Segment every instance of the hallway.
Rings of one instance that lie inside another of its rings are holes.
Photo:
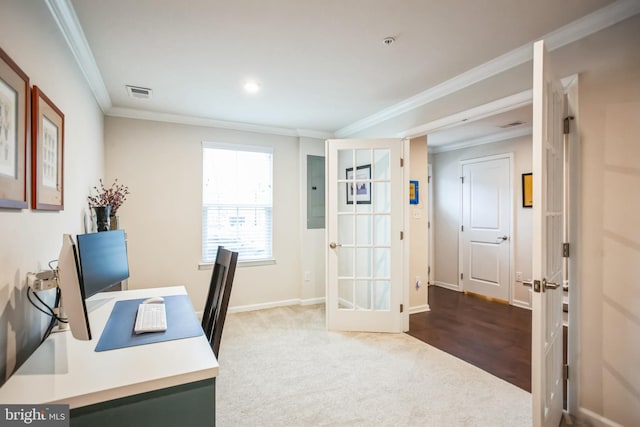
[[[408,334],[472,364],[527,391],[531,392],[531,312],[525,309],[450,290],[436,286],[429,286],[429,303],[431,311],[410,315],[410,329]]]

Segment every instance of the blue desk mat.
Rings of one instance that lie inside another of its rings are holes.
[[[187,338],[202,335],[203,331],[194,311],[188,295],[163,296],[164,300],[167,322],[167,331],[138,334],[134,334],[134,327],[138,305],[147,298],[117,301],[112,311],[95,349],[96,352],[166,341]]]

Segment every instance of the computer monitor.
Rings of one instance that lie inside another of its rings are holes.
[[[72,238],[68,233],[63,236],[63,242],[58,261],[57,274],[58,286],[61,292],[61,306],[73,336],[77,339],[82,340],[91,340],[91,335],[88,317],[85,302],[84,291],[80,283],[79,274],[79,265],[77,261],[77,255],[76,246]]]
[[[87,298],[128,278],[129,272],[125,235],[123,230],[109,231],[77,235],[78,258],[80,269],[80,280],[84,293],[84,297]]]

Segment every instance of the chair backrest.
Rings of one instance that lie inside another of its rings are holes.
[[[238,257],[238,253],[227,250],[219,245],[211,278],[209,290],[202,318],[202,327],[214,353],[217,358],[227,310]]]

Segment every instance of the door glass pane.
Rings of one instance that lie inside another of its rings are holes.
[[[354,212],[354,204],[348,204],[347,200],[349,199],[348,193],[349,189],[353,184],[347,183],[343,178],[343,182],[339,182],[337,185],[338,189],[337,196],[338,197],[337,204],[339,213],[344,212]]]
[[[367,215],[365,216],[359,215],[357,216],[356,241],[356,245],[360,246],[365,245],[371,245],[371,216]]]
[[[372,275],[371,256],[371,248],[356,248],[356,256],[357,254],[356,263],[356,277],[369,277]]]
[[[373,211],[377,213],[386,213],[390,212],[390,182],[374,182],[373,185],[373,194],[372,196],[374,208]]]
[[[388,311],[390,308],[390,281],[375,281],[373,288],[373,309],[381,311]]]
[[[354,152],[350,149],[346,150],[339,150],[337,155],[338,159],[337,179],[342,180],[346,179],[346,169],[353,168],[353,164],[354,160],[353,158]]]
[[[390,278],[390,264],[391,248],[377,248],[373,250],[374,258],[374,272],[373,276],[376,278]]]
[[[357,149],[355,155],[356,153],[356,163],[358,166],[362,166],[366,165],[371,166],[372,162],[372,150],[370,149]]]
[[[390,154],[389,150],[374,150],[374,171],[373,175],[374,179],[379,180],[386,180],[390,179],[390,161],[389,163]]]
[[[374,220],[373,237],[375,246],[390,246],[390,215],[374,215]]]
[[[338,279],[338,309],[354,309],[355,304],[354,287],[354,283],[355,283],[353,279]]]
[[[367,280],[357,280],[356,283],[355,293],[356,307],[357,310],[372,310],[372,296],[371,281]]]
[[[354,226],[354,222],[355,216],[348,214],[342,214],[338,216],[338,231],[337,229],[338,243],[344,245],[349,245],[353,244]]]
[[[354,277],[354,248],[337,247],[338,263],[338,275],[341,277]]]

